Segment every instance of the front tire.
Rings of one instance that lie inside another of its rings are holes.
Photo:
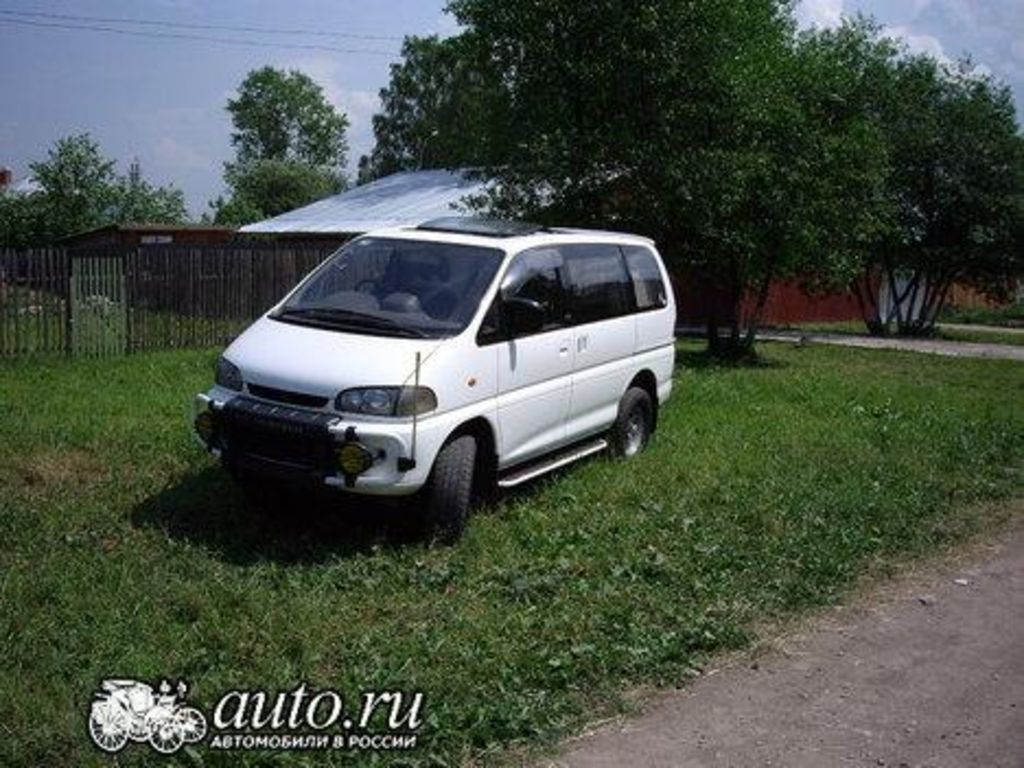
[[[436,458],[426,492],[425,522],[428,536],[441,543],[451,544],[461,536],[467,522],[472,504],[477,445],[475,438],[470,435],[463,435],[452,440],[442,447]]]
[[[627,390],[620,402],[618,415],[610,431],[610,445],[614,455],[624,458],[630,458],[641,452],[646,446],[653,430],[653,404],[647,392],[639,387],[633,387]]]

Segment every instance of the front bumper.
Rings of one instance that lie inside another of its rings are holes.
[[[376,495],[405,495],[415,492],[425,483],[431,462],[417,460],[410,465],[412,438],[412,421],[387,422],[351,421],[339,414],[266,402],[241,394],[215,388],[210,393],[197,395],[195,399],[196,416],[212,422],[210,431],[197,429],[197,436],[208,451],[219,458],[233,473],[263,476],[301,483],[325,485],[360,493]]]

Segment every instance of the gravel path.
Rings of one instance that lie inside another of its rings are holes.
[[[890,349],[959,357],[1004,359],[1024,361],[1024,346],[994,343],[961,342],[927,339],[881,338],[876,337],[835,334],[780,331],[770,331],[758,334],[758,339],[770,341],[816,343],[873,349]]]
[[[939,563],[876,588],[874,592],[809,623],[800,634],[779,639],[761,656],[747,657],[721,670],[708,673],[685,689],[664,694],[645,715],[608,725],[567,744],[561,756],[542,764],[574,767],[803,766],[979,766],[1017,768],[1024,766],[1024,524],[1019,523],[997,543],[975,548],[965,561]]]

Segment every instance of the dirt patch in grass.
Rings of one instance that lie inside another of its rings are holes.
[[[15,460],[5,473],[11,483],[30,489],[52,488],[62,486],[72,486],[79,487],[96,485],[109,479],[110,473],[105,463],[88,452],[78,449],[46,449]]]

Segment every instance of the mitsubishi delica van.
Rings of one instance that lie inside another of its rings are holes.
[[[271,479],[330,486],[344,493],[398,496],[418,494],[418,507],[434,537],[450,541],[460,534],[474,499],[495,486],[509,488],[602,450],[628,459],[643,449],[656,426],[659,409],[670,395],[674,362],[675,301],[662,260],[650,239],[625,234],[543,228],[519,223],[455,218],[367,234],[346,244],[310,274],[280,302],[237,338],[218,361],[214,387],[196,398],[195,430],[203,443],[242,484]]]

